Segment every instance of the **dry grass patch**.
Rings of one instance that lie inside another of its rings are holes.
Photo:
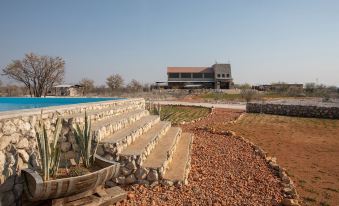
[[[210,112],[210,108],[200,107],[177,106],[172,106],[168,105],[169,106],[163,106],[162,105],[160,114],[161,120],[170,121],[175,125],[184,122],[190,122],[197,119],[207,116]]]

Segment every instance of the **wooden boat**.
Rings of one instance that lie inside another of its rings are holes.
[[[47,181],[43,181],[42,177],[36,172],[30,169],[23,169],[22,172],[25,182],[25,191],[27,196],[30,201],[34,201],[51,199],[60,198],[71,196],[76,196],[77,194],[90,195],[94,193],[97,188],[103,185],[106,181],[118,176],[120,167],[119,163],[107,160],[97,155],[96,154],[95,163],[93,163],[103,169],[101,169],[91,173],[80,176],[51,180]]]

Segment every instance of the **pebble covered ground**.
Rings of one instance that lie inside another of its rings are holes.
[[[154,186],[134,185],[123,187],[128,193],[128,198],[123,202],[117,203],[117,205],[215,205],[249,205],[254,206],[275,205],[279,205],[283,197],[281,192],[282,188],[277,177],[274,176],[264,159],[255,154],[250,145],[233,137],[219,134],[222,131],[215,130],[212,125],[219,125],[219,130],[221,124],[234,120],[242,113],[236,111],[216,109],[214,114],[197,122],[188,124],[182,125],[183,131],[194,133],[194,140],[191,166],[192,167],[189,175],[189,184],[181,187],[156,185]]]

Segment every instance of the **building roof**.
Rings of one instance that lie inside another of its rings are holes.
[[[214,72],[213,68],[209,67],[167,67],[167,73],[214,73]]]

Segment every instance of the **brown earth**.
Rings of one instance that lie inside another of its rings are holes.
[[[339,204],[339,120],[304,118],[257,114],[246,114],[234,125],[229,124],[226,127],[245,137],[263,148],[271,156],[277,157],[278,163],[287,169],[288,173],[295,183],[304,205],[319,205],[323,206],[328,205],[334,206]],[[220,129],[225,129],[225,125],[220,124],[214,126]]]
[[[205,129],[214,125],[222,125],[226,126],[228,121],[235,120],[242,112],[231,110],[216,110],[215,114],[197,122],[181,126],[184,131],[194,133],[193,153],[192,154],[192,168],[189,177],[189,185],[178,188],[157,185],[153,187],[138,185],[126,186],[125,188],[128,192],[128,199],[116,205],[252,205],[250,206],[278,205],[282,198],[280,182],[273,172],[268,166],[264,159],[255,154],[250,145],[236,138],[212,133],[210,129]]]

